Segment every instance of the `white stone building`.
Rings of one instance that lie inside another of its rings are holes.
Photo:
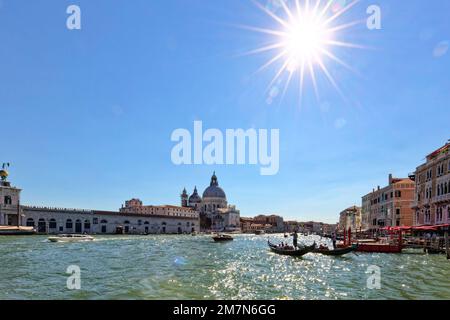
[[[107,234],[175,234],[200,232],[200,222],[199,213],[190,208],[171,206],[143,206],[141,200],[134,199],[129,201],[117,212],[93,210],[88,210],[26,206],[20,205],[20,196],[21,190],[12,186],[6,179],[8,175],[5,170],[1,170],[0,193],[0,225],[13,226],[27,226],[34,227],[39,233],[46,234],[68,233]]]
[[[240,231],[240,211],[233,205],[228,205],[226,195],[222,188],[220,188],[215,172],[211,178],[210,186],[205,189],[201,198],[195,186],[192,196],[188,196],[186,189],[184,189],[181,195],[181,205],[186,208],[190,208],[200,213],[201,224],[202,230],[221,231]]]

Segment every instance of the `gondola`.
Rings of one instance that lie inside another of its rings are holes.
[[[316,247],[316,243],[315,243],[311,246],[304,247],[299,249],[287,249],[281,248],[273,244],[268,241],[269,248],[275,253],[282,255],[300,257],[308,253],[313,252],[313,251]]]
[[[329,256],[341,256],[349,253],[354,252],[358,249],[358,245],[356,244],[353,245],[345,248],[338,248],[333,250],[316,248],[313,252],[316,253],[318,253]]]
[[[228,235],[218,235],[211,238],[216,242],[223,242],[232,241],[234,240],[233,237],[232,237]]]

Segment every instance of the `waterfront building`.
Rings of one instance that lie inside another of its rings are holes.
[[[371,194],[369,194],[362,197],[361,218],[361,227],[362,231],[366,231],[370,230],[371,224],[371,212],[370,214],[371,206]]]
[[[339,230],[342,231],[347,230],[350,228],[354,231],[360,230],[361,228],[361,207],[359,207],[355,205],[344,210],[340,213],[339,226]]]
[[[32,227],[42,234],[72,233],[105,234],[125,233],[130,234],[175,234],[196,232],[200,231],[200,224],[199,213],[190,208],[171,206],[144,206],[139,199],[133,199],[126,202],[119,211],[108,211],[26,206],[20,204],[20,198],[21,190],[12,186],[6,179],[8,175],[6,170],[1,170],[0,175],[2,179],[0,183],[0,225],[18,226],[16,225]]]
[[[338,228],[338,223],[334,224],[323,224],[322,228],[323,234],[330,235],[334,233],[335,233]]]
[[[362,197],[362,203],[364,215],[361,220],[368,221],[367,229],[374,231],[384,227],[407,226],[413,226],[413,214],[412,205],[414,201],[415,182],[409,178],[394,178],[390,173],[387,186],[383,188],[379,186],[370,193]]]
[[[240,231],[240,211],[236,209],[236,206],[228,204],[226,195],[223,189],[219,185],[217,176],[214,172],[211,178],[210,185],[204,190],[202,198],[198,193],[197,187],[194,188],[194,192],[189,197],[185,188],[181,195],[181,206],[185,208],[189,208],[199,213],[201,222],[201,227],[203,230],[220,231]]]
[[[256,231],[260,230],[264,231],[268,233],[280,233],[285,231],[285,225],[283,217],[276,215],[259,215],[253,218],[240,218],[241,228],[242,233],[252,233]]]
[[[291,233],[295,231],[300,232],[301,230],[301,223],[297,221],[285,221],[284,224],[285,228],[285,232],[287,232]]]
[[[21,220],[20,201],[20,195],[22,190],[12,186],[10,182],[7,179],[9,174],[6,167],[6,164],[3,164],[3,167],[0,171],[0,225],[15,226],[19,226],[21,222],[17,220]]]
[[[259,215],[253,218],[254,222],[258,224],[265,225],[265,231],[271,233],[275,233],[284,232],[285,228],[284,227],[284,218],[278,215]]]
[[[414,226],[427,225],[436,225],[450,223],[450,143],[447,144],[433,152],[426,157],[426,162],[418,167],[412,177],[415,181],[415,190],[414,201],[412,208],[414,211]]]

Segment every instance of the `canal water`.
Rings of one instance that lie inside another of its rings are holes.
[[[94,242],[84,243],[49,243],[46,237],[37,236],[27,237],[0,237],[0,299],[450,299],[450,262],[442,255],[426,255],[418,251],[412,254],[393,255],[379,254],[350,254],[343,257],[328,257],[310,253],[302,258],[285,257],[273,254],[267,249],[267,236],[237,235],[235,241],[227,243],[214,243],[210,236],[187,236],[98,236]],[[81,274],[81,290],[69,290],[66,285],[69,275],[65,272],[70,265],[80,266]],[[368,270],[380,270],[380,289],[368,288],[368,284],[376,284]],[[274,242],[285,240],[280,236],[271,236]],[[313,238],[304,238],[304,243],[311,243]]]

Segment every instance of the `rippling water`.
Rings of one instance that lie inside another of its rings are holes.
[[[313,254],[298,258],[279,256],[269,252],[266,244],[267,238],[263,236],[239,235],[231,243],[214,243],[209,236],[101,236],[95,242],[65,244],[49,243],[46,237],[0,237],[0,299],[450,299],[450,262],[442,255],[425,255],[420,253],[396,255],[370,254],[350,254],[343,257],[329,257]],[[82,290],[74,291],[68,290],[66,286],[67,277],[66,270],[69,265],[78,265],[81,269]],[[372,265],[381,267],[381,290],[371,290],[367,288],[367,268]]]

